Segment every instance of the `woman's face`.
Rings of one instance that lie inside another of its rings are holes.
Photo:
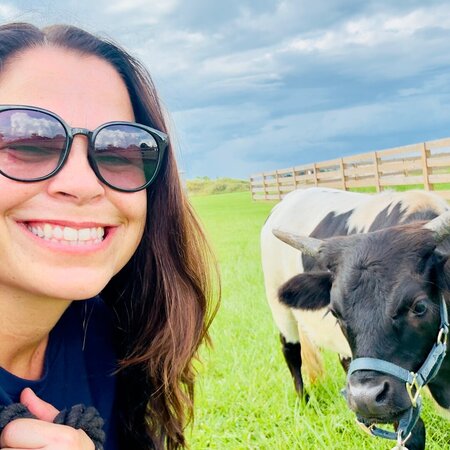
[[[0,296],[18,296],[29,295],[73,300],[95,296],[130,259],[142,237],[146,218],[146,190],[133,193],[124,193],[113,190],[100,182],[88,164],[87,155],[87,137],[78,134],[74,139],[68,160],[60,172],[48,180],[30,183],[17,182],[0,175]],[[0,74],[0,105],[9,104],[38,106],[56,113],[72,127],[80,127],[92,130],[107,121],[134,121],[133,110],[125,84],[112,66],[95,56],[83,56],[74,51],[53,47],[30,49],[11,58]],[[64,240],[66,231],[73,238],[75,232],[78,240]],[[93,238],[82,242],[90,233]]]

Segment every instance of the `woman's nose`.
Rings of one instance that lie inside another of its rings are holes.
[[[98,179],[91,167],[88,160],[88,137],[81,135],[77,135],[73,139],[69,154],[63,166],[57,174],[50,178],[48,186],[49,193],[54,196],[63,196],[66,198],[71,199],[77,203],[88,203],[104,195],[105,191],[105,187],[102,182]]]

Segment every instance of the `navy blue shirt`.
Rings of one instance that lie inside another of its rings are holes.
[[[19,378],[0,367],[0,405],[7,405],[18,402],[23,388],[30,387],[41,398],[59,410],[79,404],[96,407],[105,421],[104,429],[107,436],[105,450],[117,450],[117,439],[115,434],[117,417],[114,410],[116,380],[113,373],[116,368],[116,359],[113,345],[111,312],[99,297],[90,300],[73,302],[65,312],[49,335],[49,339],[46,351],[43,375],[40,380],[30,380]]]

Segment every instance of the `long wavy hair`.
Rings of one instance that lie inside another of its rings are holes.
[[[148,206],[144,235],[135,253],[125,267],[112,278],[100,295],[113,310],[119,359],[118,386],[120,448],[140,450],[179,449],[187,446],[184,434],[185,427],[193,417],[195,369],[193,365],[200,344],[205,340],[209,342],[208,328],[217,309],[219,287],[216,266],[200,226],[187,200],[180,182],[172,148],[168,147],[158,179],[147,189]],[[9,58],[33,47],[54,46],[98,57],[110,63],[118,72],[126,84],[133,107],[136,121],[167,132],[163,113],[156,90],[146,69],[133,57],[111,40],[98,37],[74,26],[56,25],[40,29],[27,23],[13,23],[0,26],[0,72]]]

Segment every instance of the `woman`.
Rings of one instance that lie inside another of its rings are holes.
[[[0,27],[0,405],[22,402],[35,417],[10,421],[0,436],[0,448],[91,449],[95,444],[83,430],[52,423],[60,410],[80,403],[97,408],[105,421],[106,449],[173,449],[185,447],[184,427],[192,416],[194,377],[193,360],[212,320],[210,255],[203,234],[182,191],[157,94],[145,69],[119,46],[73,27],[57,25],[40,30],[31,25],[15,23]]]

